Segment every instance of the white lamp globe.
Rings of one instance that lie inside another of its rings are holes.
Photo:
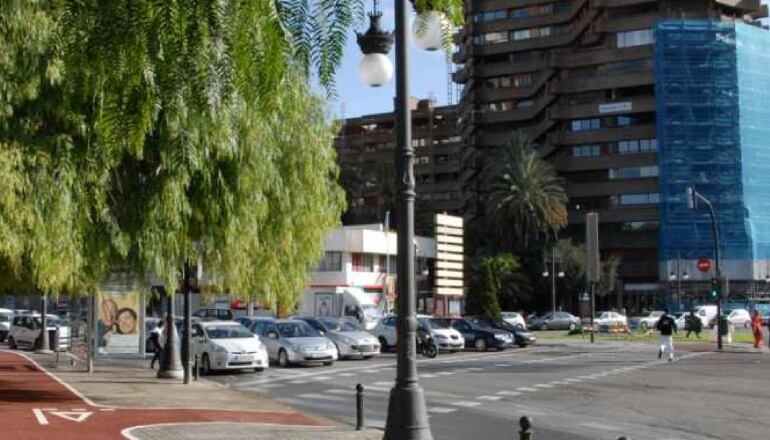
[[[442,31],[447,20],[443,13],[431,10],[419,14],[415,19],[412,26],[412,31],[415,42],[419,48],[429,51],[436,51],[442,48]]]
[[[373,87],[379,87],[389,82],[393,75],[393,66],[391,61],[386,55],[378,53],[371,53],[365,55],[358,65],[358,71],[359,77],[364,84]]]

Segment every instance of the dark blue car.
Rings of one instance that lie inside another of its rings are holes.
[[[486,351],[491,348],[502,350],[513,346],[514,342],[514,337],[512,333],[507,331],[488,326],[481,322],[473,322],[473,320],[462,318],[440,318],[440,320],[459,332],[464,336],[466,348],[475,348],[478,352]]]

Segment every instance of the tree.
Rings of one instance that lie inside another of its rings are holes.
[[[523,302],[528,300],[531,293],[531,288],[526,278],[520,271],[521,266],[516,258],[510,252],[487,257],[483,257],[471,266],[470,289],[466,302],[466,309],[469,314],[479,314],[494,319],[499,319],[501,311],[501,302],[510,307],[517,307]]]
[[[565,272],[565,276],[562,281],[565,291],[574,293],[588,291],[589,288],[587,278],[587,261],[586,246],[583,244],[575,244],[569,239],[561,239],[556,244],[556,255],[560,265],[561,270]],[[618,270],[620,261],[615,255],[610,255],[601,262],[601,277],[600,281],[596,286],[595,292],[597,296],[605,296],[614,291],[617,284],[618,274]]]
[[[526,250],[531,243],[567,225],[567,195],[561,180],[551,166],[539,158],[531,141],[519,132],[515,132],[508,144],[495,150],[485,172],[485,183],[489,190],[485,204],[488,229],[492,231],[503,248],[521,251]]]

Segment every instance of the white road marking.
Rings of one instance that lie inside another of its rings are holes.
[[[380,369],[369,369],[361,371],[364,373],[372,374],[376,374],[382,372]]]
[[[434,378],[438,376],[435,374],[420,374],[419,377],[422,378]]]
[[[467,401],[457,401],[455,402],[450,402],[451,405],[459,406],[464,407],[475,407],[481,405],[481,402]]]
[[[296,396],[303,399],[313,399],[318,400],[346,402],[353,402],[353,398],[345,398],[341,396],[332,396],[324,394],[310,393],[305,394],[300,394]]]
[[[597,429],[608,431],[619,431],[622,429],[621,428],[614,426],[605,424],[598,422],[587,422],[583,423],[580,423],[579,426],[580,426]]]
[[[439,407],[431,407],[433,408],[428,408],[428,412],[430,413],[443,414],[451,413],[457,411],[457,409],[455,408]]]
[[[500,396],[495,396],[483,395],[485,396],[481,396],[477,397],[477,399],[482,400],[497,401],[502,399],[504,397]]]
[[[516,390],[523,392],[537,392],[538,390],[539,389],[528,387],[520,387]]]
[[[91,411],[51,411],[50,414],[54,415],[67,420],[79,423],[84,421],[94,413]]]
[[[294,384],[299,385],[306,384],[309,382],[305,380],[294,380],[289,382],[290,384]],[[265,385],[262,386],[265,386],[270,385],[275,386],[275,384],[269,384]]]
[[[32,410],[35,417],[37,421],[40,425],[48,425],[49,423],[42,410],[38,408],[33,408]]]
[[[437,375],[444,376],[456,374],[452,371],[444,371],[436,373]]]
[[[518,396],[522,394],[521,392],[515,391],[501,391],[496,393],[499,395],[510,396]]]
[[[274,383],[270,384],[266,384],[262,385],[262,388],[276,388],[285,386],[285,384],[283,383]],[[293,383],[307,383],[303,381],[296,381],[294,382],[290,382]]]
[[[350,377],[357,376],[353,373],[341,373],[337,375],[343,377]]]
[[[371,385],[378,386],[384,386],[386,387],[395,385],[394,384],[394,382],[390,381],[388,382],[375,382]]]
[[[503,368],[506,367],[510,367],[513,365],[509,363],[502,363],[500,364],[495,364],[495,367],[499,367]]]
[[[313,377],[312,381],[326,381],[332,379],[331,377],[325,376],[323,376]]]
[[[534,387],[539,388],[553,388],[553,385],[549,384],[542,383],[544,384],[538,384],[534,385]]]

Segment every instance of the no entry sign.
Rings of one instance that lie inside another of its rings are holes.
[[[709,271],[711,268],[711,262],[708,258],[704,257],[702,257],[698,259],[697,264],[697,268],[699,271],[704,273]]]

